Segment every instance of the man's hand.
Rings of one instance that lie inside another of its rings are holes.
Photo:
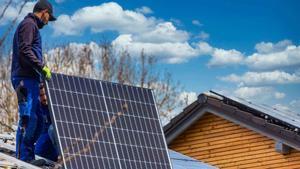
[[[19,117],[21,117],[20,123],[20,127],[26,129],[28,125],[30,117],[27,115],[23,115]]]
[[[42,73],[46,79],[46,80],[50,80],[51,78],[51,73],[50,69],[46,66],[44,66],[42,70]]]

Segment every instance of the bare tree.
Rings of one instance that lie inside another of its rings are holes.
[[[108,42],[102,42],[104,43],[100,44],[101,50],[102,52],[100,56],[101,63],[100,72],[100,78],[104,80],[111,81],[112,81],[113,78],[115,73],[116,68],[115,70],[116,59],[115,55],[112,54],[113,50],[112,49],[112,45]]]
[[[168,72],[158,72],[156,68],[157,60],[154,56],[147,55],[142,49],[139,57],[131,57],[127,50],[120,52],[119,56],[111,56],[108,58],[116,58],[116,68],[115,66],[116,71],[115,75],[112,80],[122,83],[127,84],[139,86],[144,88],[148,88],[153,89],[159,112],[162,117],[168,117],[172,111],[174,111],[178,107],[182,106],[182,101],[178,100],[179,95],[182,91],[182,87],[179,82],[175,83],[174,82],[170,73]]]
[[[3,18],[6,12],[6,11],[11,4],[12,4],[12,0],[9,0],[4,7],[3,10],[0,15],[0,20]]]
[[[91,77],[92,71],[93,73],[94,66],[91,54],[91,49],[86,46],[85,46],[79,60],[79,66],[78,75],[87,77]]]
[[[51,67],[52,71],[57,72],[70,73],[74,71],[68,72],[66,71],[72,69],[73,63],[74,65],[74,60],[69,46],[64,46],[66,47],[54,49],[54,50],[50,52],[52,52],[52,56],[51,54],[50,58],[48,54],[45,54],[45,60],[48,60],[48,66]]]
[[[18,9],[18,14],[14,19],[9,25],[9,26],[2,36],[1,35],[0,42],[0,47],[2,47],[9,34],[10,34],[14,27],[17,21],[19,16],[23,10],[23,9],[29,0],[24,0],[20,7],[19,11]],[[0,19],[2,19],[5,14],[6,10],[9,6],[10,4],[11,6],[11,1],[9,1],[2,12],[1,15]]]
[[[9,54],[11,50],[5,50],[4,47],[7,44],[11,44],[11,42],[6,42],[8,37],[12,31],[17,22],[19,16],[23,10],[25,6],[29,0],[22,0],[20,5],[17,15],[8,25],[8,26],[4,32],[4,34],[0,36],[0,89],[1,87],[0,94],[0,117],[1,115],[0,124],[0,131],[13,131],[12,125],[16,123],[18,117],[17,108],[17,98],[16,96],[13,88],[10,81],[10,67],[12,59],[10,54]],[[3,19],[6,13],[8,8],[13,5],[13,1],[12,0],[8,0],[3,9],[0,13],[0,21]]]
[[[14,90],[11,85],[10,78],[10,72],[11,58],[9,57],[4,57],[6,58],[1,58],[0,69],[0,86],[1,90],[0,91],[0,116],[2,117],[0,121],[0,126],[4,128],[0,128],[0,130],[9,131],[13,131],[12,125],[16,122],[17,118],[17,99]]]
[[[179,82],[175,83],[172,79],[171,73],[165,72],[160,72],[156,70],[157,59],[153,56],[148,55],[142,50],[139,57],[133,57],[125,50],[118,53],[114,51],[114,47],[110,43],[106,42],[98,45],[98,49],[100,52],[96,53],[91,48],[91,44],[86,44],[84,47],[72,47],[77,49],[80,48],[82,51],[74,50],[73,51],[70,45],[55,49],[52,55],[48,57],[48,63],[53,70],[57,72],[88,77],[97,78],[103,80],[118,82],[118,83],[138,86],[153,89],[159,112],[164,117],[168,117],[169,114],[184,103],[177,99],[182,90],[182,87]],[[95,63],[96,59],[100,62]]]
[[[118,60],[116,70],[117,68],[117,75],[116,80],[118,83],[125,84],[133,84],[135,83],[136,75],[135,66],[133,62],[134,61],[133,59],[127,51],[123,51],[120,55]]]

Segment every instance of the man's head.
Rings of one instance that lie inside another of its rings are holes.
[[[51,4],[46,0],[39,0],[35,5],[33,10],[34,14],[42,20],[45,25],[48,24],[48,21],[55,21],[56,19],[53,15],[53,8]]]

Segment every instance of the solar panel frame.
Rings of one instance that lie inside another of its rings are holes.
[[[76,91],[76,96],[78,100],[73,99],[73,96],[71,100],[67,99],[68,97],[59,92],[54,95],[56,101],[60,101],[56,98],[61,98],[61,101],[68,100],[67,106],[71,106],[65,109],[71,109],[75,112],[76,107],[72,108],[72,105],[80,105],[80,101],[84,104],[84,108],[87,108],[86,103],[92,111],[97,106],[95,98],[102,104],[104,103],[105,108],[106,112],[102,112],[105,114],[109,110],[109,107],[107,101],[108,98],[105,95],[104,84],[108,83],[112,85],[112,86],[116,86],[116,90],[110,91],[115,99],[117,95],[121,98],[126,98],[120,101],[120,102],[128,99],[129,101],[130,99],[134,100],[134,95],[137,96],[137,102],[145,102],[150,103],[154,105],[152,111],[158,120],[158,130],[156,127],[155,131],[162,134],[160,145],[164,148],[166,155],[161,157],[166,157],[164,165],[166,164],[172,169],[171,161],[170,158],[169,153],[167,150],[167,145],[163,133],[161,121],[159,120],[159,116],[157,108],[155,104],[155,100],[153,91],[149,89],[145,90],[141,88],[136,87],[127,85],[123,85],[124,87],[120,87],[120,84],[102,81],[94,80],[96,79],[91,79],[83,78],[84,80],[83,82],[85,86],[83,89],[80,84],[79,77],[62,75],[58,74],[54,74],[53,76],[64,76],[67,78],[71,78],[72,82],[71,84],[69,80],[65,83],[64,79],[62,79],[63,89],[72,91],[72,90]],[[62,154],[63,165],[67,168],[66,158],[64,152],[62,143],[59,138],[60,134],[59,128],[57,123],[58,121],[54,114],[55,109],[55,105],[52,104],[53,102],[51,95],[55,94],[50,90],[52,85],[46,82],[46,86],[47,94],[49,102],[49,107],[52,121],[54,121],[53,126],[55,130],[56,138],[59,145],[59,150]],[[118,151],[121,149],[117,147],[115,135],[113,125],[110,120],[111,120],[109,113],[107,113],[107,118],[109,121],[109,127],[108,127],[111,131],[117,159],[119,168],[124,168],[121,163],[120,154]],[[133,152],[138,155],[138,158],[142,161],[147,162],[145,160],[150,158],[151,154],[148,153],[147,155],[143,154],[139,154],[140,153],[136,147]],[[101,102],[98,98],[102,96],[98,95],[90,97],[82,95],[84,97],[79,97],[81,93],[94,94],[92,93],[103,94],[103,99]],[[147,128],[142,127],[144,127],[140,121],[139,127],[140,126],[144,129],[143,130],[144,132]],[[120,106],[114,107],[113,105],[112,109],[120,110]],[[140,93],[146,92],[145,91],[149,93],[140,97]],[[136,106],[138,112],[144,112],[139,110],[143,107]],[[128,88],[133,88],[133,93],[128,92]],[[123,135],[122,139],[130,137],[126,135]],[[99,83],[101,89],[97,88],[97,83]],[[93,167],[90,168],[95,168],[95,164],[92,162]],[[142,166],[137,163],[135,167]],[[83,98],[88,100],[88,103],[83,100]],[[157,140],[153,140],[149,143],[155,142]],[[124,88],[126,88],[127,92],[124,91]],[[149,109],[146,105],[144,108]],[[108,154],[110,151],[105,150]],[[148,123],[144,119],[145,124]],[[128,128],[132,128],[133,124]],[[97,161],[97,165],[99,165],[99,161]],[[147,140],[144,138],[144,143]],[[153,155],[152,157],[154,160],[155,158]],[[81,88],[75,88],[79,86]],[[138,90],[142,90],[139,93]],[[154,139],[151,136],[150,139]],[[135,143],[139,143],[136,141],[135,139]],[[139,142],[143,142],[140,139]],[[149,168],[155,168],[155,166]],[[95,122],[93,118],[92,121]],[[148,98],[152,96],[152,98]],[[127,103],[125,103],[128,107]],[[126,119],[130,121],[130,119]],[[67,132],[71,133],[70,131]],[[74,135],[75,133],[71,134]],[[145,116],[145,114],[142,115]],[[81,130],[78,131],[81,132]],[[123,149],[120,150],[123,151]],[[111,89],[113,88],[108,88]],[[127,126],[126,122],[125,123]]]

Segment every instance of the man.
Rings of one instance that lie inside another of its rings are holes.
[[[46,0],[40,0],[34,5],[33,13],[29,13],[18,26],[14,35],[13,44],[13,54],[11,72],[11,80],[18,97],[19,113],[19,118],[18,129],[16,137],[17,140],[16,145],[16,154],[19,159],[29,162],[33,160],[35,156],[34,151],[34,145],[40,134],[42,129],[43,121],[41,112],[39,110],[39,84],[42,78],[49,80],[51,77],[50,69],[44,64],[42,53],[42,43],[39,29],[41,29],[48,24],[48,21],[55,21],[56,19],[53,15],[53,9],[51,4]]]

